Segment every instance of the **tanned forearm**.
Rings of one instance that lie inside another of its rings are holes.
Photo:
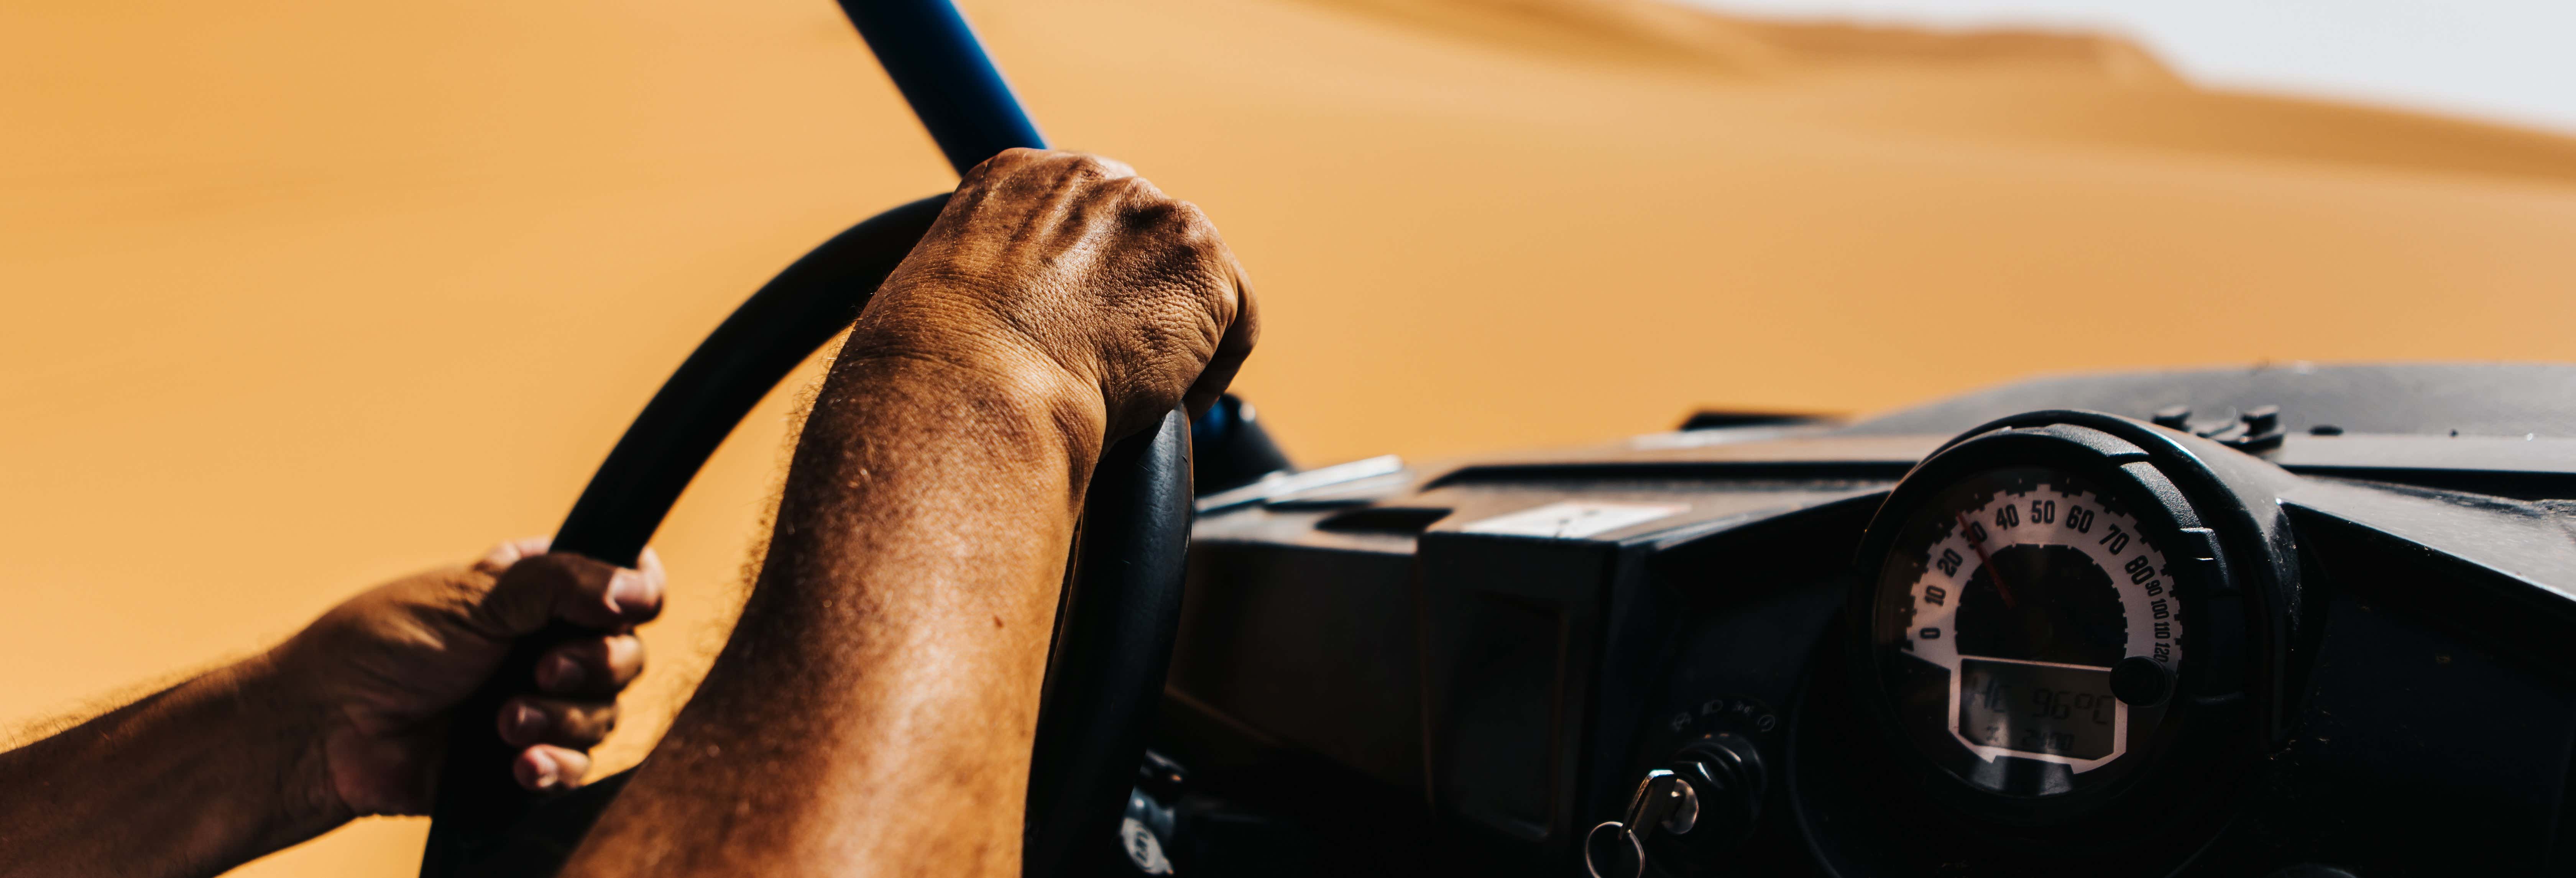
[[[805,426],[762,574],[716,667],[634,783],[594,831],[567,875],[704,874],[861,874],[869,863],[909,863],[927,875],[1015,874],[1028,763],[1055,604],[1081,491],[1103,433],[1096,391],[1070,394],[1042,362],[1025,371],[1033,380],[906,354],[846,348]],[[990,802],[985,819],[959,821],[938,803]]]
[[[761,574],[726,647],[672,729],[574,855],[565,876],[910,875],[1017,877],[1028,769],[1056,604],[1085,485],[1105,441],[1149,425],[1183,399],[1204,404],[1223,388],[1253,341],[1250,305],[1231,255],[1196,208],[1168,198],[1121,166],[1092,156],[1013,150],[972,171],[925,238],[882,287],[845,344],[801,433]]]
[[[282,688],[264,656],[205,674],[43,740],[0,755],[0,876],[209,876],[337,825],[349,816],[325,797],[324,769],[306,742],[319,736],[317,717]]]

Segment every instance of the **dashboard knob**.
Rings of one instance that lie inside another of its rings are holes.
[[[2109,680],[2111,691],[2121,701],[2134,706],[2151,706],[2162,704],[2173,687],[2173,674],[2161,664],[2145,656],[2128,656],[2113,666]]]

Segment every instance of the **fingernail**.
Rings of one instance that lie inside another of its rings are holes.
[[[523,765],[533,764],[533,768],[523,780],[530,786],[539,789],[550,789],[560,782],[560,771],[551,758],[541,753],[529,753]]]
[[[535,741],[542,733],[546,725],[546,719],[542,712],[524,704],[516,707],[513,719],[513,723],[519,738],[524,741]]]
[[[564,692],[579,688],[584,682],[585,672],[579,664],[567,656],[558,654],[548,658],[540,672],[540,684],[549,691]]]
[[[612,578],[607,590],[607,599],[610,610],[623,613],[627,608],[640,608],[650,605],[652,598],[649,585],[640,573],[621,569]]]

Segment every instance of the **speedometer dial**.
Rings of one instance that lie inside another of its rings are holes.
[[[1908,517],[1880,570],[1873,616],[1880,669],[1906,735],[1932,761],[1971,786],[2012,796],[2054,796],[2124,773],[2128,757],[2163,721],[2164,702],[2184,647],[2180,607],[2163,552],[2124,501],[2077,474],[2051,467],[2021,466],[1979,472],[1949,485]]]
[[[1790,771],[1814,807],[1800,818],[1815,838],[1884,842],[1875,853],[1835,868],[1839,874],[2168,875],[2214,837],[2284,739],[2265,673],[2281,664],[2294,601],[2282,578],[2292,567],[2267,471],[2235,450],[2169,429],[2101,413],[2043,410],[1989,422],[1939,447],[1890,488],[1862,535],[1854,560],[1842,649],[1829,652],[1793,723]]]

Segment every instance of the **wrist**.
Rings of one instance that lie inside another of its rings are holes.
[[[1060,449],[1063,463],[1086,475],[1104,446],[1111,419],[1099,381],[1026,344],[986,335],[894,330],[862,323],[843,345],[816,406],[815,417],[826,417],[826,407],[853,397],[902,397],[917,405],[904,407],[936,422],[922,426],[954,428],[1004,436],[1025,435]]]
[[[321,694],[321,689],[281,647],[242,660],[195,682],[209,687],[208,697],[224,700],[236,752],[251,755],[275,779],[279,825],[291,836],[286,845],[334,827],[356,816],[339,794],[331,774],[326,746],[330,724],[338,712]]]

